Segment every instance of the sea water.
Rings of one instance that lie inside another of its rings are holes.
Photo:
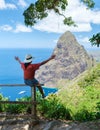
[[[22,84],[24,83],[23,76],[23,72],[21,68],[19,63],[13,58],[16,56],[18,56],[22,62],[23,60],[24,62],[25,55],[27,54],[31,54],[34,58],[35,56],[33,63],[38,63],[42,61],[47,59],[48,58],[52,55],[53,49],[46,49],[48,48],[42,49],[35,48],[33,49],[0,49],[0,84]],[[29,86],[23,87],[17,86],[19,87],[11,87],[3,86],[5,87],[0,87],[0,92],[4,97],[8,97],[11,100],[17,100],[15,99],[20,98],[26,96],[30,96],[31,94],[31,88]],[[49,86],[43,86],[43,88],[45,92],[46,96],[51,93],[54,93],[58,90],[54,87],[55,88],[49,88]]]

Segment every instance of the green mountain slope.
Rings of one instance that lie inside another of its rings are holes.
[[[80,75],[75,79],[70,81],[69,82],[64,80],[65,81],[60,81],[60,83],[59,87],[63,85],[64,87],[59,90],[58,95],[62,101],[66,108],[70,109],[71,114],[73,119],[76,120],[91,120],[100,118],[100,63],[91,69],[87,71],[86,71]]]

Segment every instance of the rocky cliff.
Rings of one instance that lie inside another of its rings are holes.
[[[55,59],[52,60],[40,68],[37,72],[37,78],[38,78],[40,82],[45,84],[45,86],[52,87],[57,87],[58,82],[63,79],[68,80],[70,80],[74,78],[87,69],[93,65],[93,60],[88,54],[84,48],[84,47],[80,45],[77,41],[75,37],[71,32],[67,31],[60,37],[57,43],[57,45],[52,53],[56,55]]]

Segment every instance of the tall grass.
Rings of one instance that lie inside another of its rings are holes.
[[[83,121],[92,120],[100,118],[100,64],[99,64],[93,68],[92,69],[87,71],[84,75],[80,75],[76,81],[74,78],[73,82],[71,81],[68,86],[64,88],[59,92],[59,96],[60,98],[67,108],[71,110],[71,113],[70,113],[73,120],[78,120]]]

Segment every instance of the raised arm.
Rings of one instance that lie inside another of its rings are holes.
[[[21,62],[19,58],[20,57],[15,56],[15,60],[19,62],[21,65]]]
[[[41,65],[43,65],[47,63],[49,61],[55,58],[55,55],[52,55],[50,58],[42,62],[41,61]]]

